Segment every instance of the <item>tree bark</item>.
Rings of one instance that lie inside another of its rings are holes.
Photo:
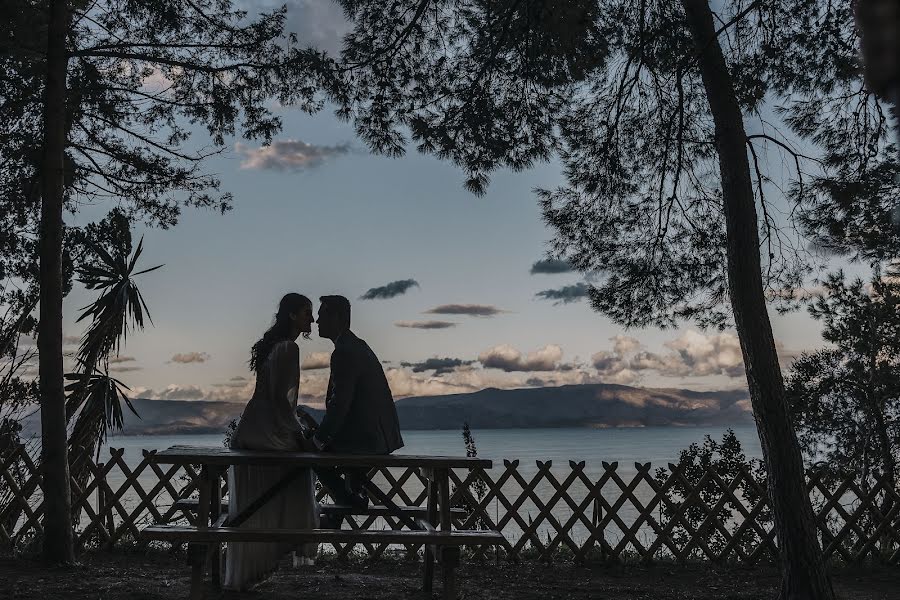
[[[40,263],[40,318],[38,330],[39,374],[42,438],[41,463],[45,512],[44,519],[43,558],[47,563],[74,563],[74,552],[67,442],[62,346],[62,317],[63,283],[62,275],[63,209],[65,174],[67,71],[67,53],[66,44],[70,15],[66,0],[50,0],[43,115],[43,157],[41,169],[42,195],[39,249]]]
[[[716,36],[712,14],[707,0],[682,0],[691,34],[698,53],[700,72],[714,122],[725,214],[727,243],[727,268],[730,298],[743,355],[751,399],[766,466],[783,579],[781,594],[782,600],[834,600],[834,595],[817,538],[814,516],[805,484],[805,476],[800,447],[788,412],[783,381],[764,295],[761,269],[758,221],[746,145],[747,138],[732,79]]]

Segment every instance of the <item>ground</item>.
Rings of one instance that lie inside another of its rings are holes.
[[[776,598],[779,578],[771,565],[753,568],[663,565],[576,566],[570,563],[545,564],[525,560],[517,564],[487,562],[462,564],[460,599],[545,600],[557,599],[626,600],[756,600]],[[15,600],[173,600],[188,599],[189,571],[184,556],[161,553],[99,553],[84,553],[75,567],[48,569],[33,559],[0,557],[0,598]],[[421,565],[401,560],[353,560],[346,562],[325,559],[314,567],[290,568],[286,566],[252,592],[226,594],[225,600],[260,600],[298,598],[322,600],[421,599]],[[900,568],[843,568],[833,574],[834,587],[841,600],[900,600]],[[439,599],[440,581],[438,574],[434,597]]]

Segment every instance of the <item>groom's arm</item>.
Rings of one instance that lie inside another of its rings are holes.
[[[351,407],[358,375],[356,365],[351,352],[345,348],[333,352],[331,358],[331,370],[332,388],[325,415],[313,439],[316,446],[321,449],[329,445],[342,426]]]

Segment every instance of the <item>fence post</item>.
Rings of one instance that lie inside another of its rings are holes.
[[[98,481],[97,490],[97,518],[107,531],[109,536],[103,546],[105,550],[109,550],[113,547],[111,541],[115,533],[112,506],[107,497],[106,485],[102,485]],[[104,472],[105,462],[98,462],[96,465],[98,473]]]

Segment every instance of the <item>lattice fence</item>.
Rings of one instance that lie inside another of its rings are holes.
[[[502,531],[506,539],[501,549],[472,548],[474,556],[553,559],[694,559],[751,563],[774,560],[777,550],[764,483],[745,469],[726,477],[712,469],[690,477],[675,464],[652,472],[650,463],[634,463],[633,468],[602,462],[597,470],[587,470],[585,462],[570,461],[567,466],[539,461],[533,466],[505,459],[495,469],[450,472],[454,490],[451,502],[466,509],[468,516],[457,518],[457,528],[485,526]],[[119,544],[141,544],[137,534],[146,524],[183,522],[192,518],[174,506],[175,500],[196,497],[197,470],[175,466],[164,468],[148,460],[149,452],[140,457],[125,457],[123,449],[111,449],[108,461],[88,464],[89,478],[80,485],[73,480],[73,504],[78,510],[77,541],[81,546],[111,548]],[[865,483],[849,478],[835,482],[814,474],[807,481],[826,557],[845,562],[875,561],[900,564],[900,494],[879,476]],[[0,545],[26,545],[41,535],[42,491],[36,465],[22,446],[0,460]],[[395,502],[412,506],[425,504],[425,482],[414,469],[380,469],[371,476]],[[347,521],[352,528],[398,528],[402,526],[391,518],[362,517]],[[376,557],[388,548],[383,545],[334,546],[340,556],[357,550]],[[408,553],[418,552],[417,546],[406,546]]]

